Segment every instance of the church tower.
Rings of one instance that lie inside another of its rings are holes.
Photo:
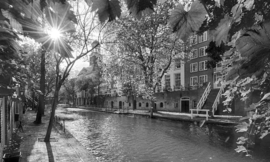
[[[91,44],[92,48],[96,46],[97,46],[90,55],[89,64],[89,66],[93,66],[93,68],[96,66],[98,66],[98,63],[102,61],[102,55],[100,53],[100,46],[98,41],[95,41]]]

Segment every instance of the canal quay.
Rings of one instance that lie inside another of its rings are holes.
[[[122,113],[117,111],[113,113],[104,112],[91,108],[67,108],[60,108],[57,110],[58,122],[65,127],[66,132],[76,138],[83,147],[88,150],[89,155],[92,155],[97,161],[106,162],[186,162],[206,162],[210,161],[215,162],[266,162],[270,161],[269,146],[262,142],[260,146],[252,153],[252,156],[247,156],[235,152],[236,141],[239,136],[235,131],[236,119],[218,119],[205,121],[198,118],[190,119],[190,117],[182,118],[183,115],[177,115],[164,112],[154,114],[154,118],[150,118],[144,111],[131,111],[128,113]],[[64,123],[61,119],[65,119]]]

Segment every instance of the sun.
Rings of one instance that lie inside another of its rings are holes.
[[[48,34],[49,36],[52,40],[56,40],[60,39],[60,38],[62,35],[61,31],[59,29],[55,28],[52,28],[48,30]]]

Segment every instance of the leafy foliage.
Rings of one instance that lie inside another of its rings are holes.
[[[107,20],[110,21],[115,20],[115,19],[120,17],[122,11],[121,10],[120,1],[118,0],[86,0],[86,1],[89,6],[92,6],[92,11],[96,11],[98,15],[100,22],[103,23]],[[140,18],[143,11],[148,10],[146,9],[153,10],[154,10],[154,6],[157,2],[157,0],[125,0],[125,3],[131,14],[135,17]]]
[[[100,84],[101,73],[101,69],[100,67],[96,68],[90,67],[86,67],[88,68],[83,68],[76,79],[75,85],[76,83],[76,88],[78,91],[90,89],[95,87]]]
[[[92,9],[92,11],[96,11],[97,9],[97,12],[99,19],[102,22],[100,23],[104,23],[106,20],[111,21],[115,19],[117,18],[115,17],[120,17],[121,14],[120,3],[118,0],[93,0]]]
[[[186,11],[183,5],[181,4],[178,5],[172,12],[170,18],[169,23],[172,27],[173,28],[173,32],[176,32],[180,38],[185,42],[190,35],[190,34],[198,30],[202,24],[206,16],[206,12],[207,13],[204,7],[199,1],[194,1],[196,2],[192,3],[190,10]]]
[[[270,118],[269,114],[270,110],[269,105],[270,97],[269,99],[270,93],[268,93],[264,95],[264,96],[258,103],[252,104],[250,106],[247,110],[250,114],[248,118],[244,118],[241,120],[247,120],[247,122],[243,122],[237,126],[236,132],[245,132],[245,134],[243,137],[239,137],[238,140],[237,145],[238,143],[238,148],[235,150],[238,152],[245,152],[248,154],[250,153],[250,149],[254,147],[256,139],[262,139],[269,134],[270,134],[269,130],[270,124]]]
[[[133,95],[141,95],[150,99],[152,99],[154,91],[160,83],[161,79],[171,64],[172,60],[177,57],[182,58],[184,48],[182,48],[183,42],[174,35],[171,35],[171,31],[167,24],[167,19],[169,18],[169,14],[168,10],[172,9],[174,5],[173,1],[168,1],[164,3],[160,3],[155,6],[153,14],[145,16],[138,20],[128,17],[123,17],[118,21],[115,22],[116,26],[115,28],[117,33],[114,38],[115,46],[114,45],[115,51],[112,55],[116,60],[113,66],[118,69],[114,71],[117,72],[121,81],[122,85],[126,85],[130,84],[134,85],[131,89]],[[159,69],[161,70],[155,70],[155,68]]]

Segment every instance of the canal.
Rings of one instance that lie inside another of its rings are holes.
[[[122,115],[97,112],[70,108],[69,111],[79,116],[76,120],[66,122],[67,129],[101,162],[251,162],[255,161],[266,162],[270,162],[269,146],[264,146],[263,144],[254,152],[252,157],[247,157],[235,152],[237,135],[234,132],[234,128],[227,126],[206,125],[201,127],[194,123],[165,120],[147,118],[142,116]]]

